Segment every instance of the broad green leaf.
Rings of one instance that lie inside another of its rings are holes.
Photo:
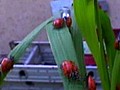
[[[50,18],[41,24],[37,27],[31,32],[22,40],[20,44],[19,44],[12,50],[11,51],[8,56],[10,59],[11,56],[14,57],[15,64],[19,59],[22,55],[23,55],[26,50],[27,46],[28,48],[29,46],[34,39],[39,35],[39,33],[44,26],[48,23],[52,21],[53,17]],[[0,84],[2,84],[5,77],[6,77],[7,73],[2,73],[2,74],[0,78]]]
[[[77,23],[80,29],[83,36],[87,42],[87,43],[90,48],[92,53],[93,52],[97,52],[98,50],[96,51],[96,49],[93,48],[96,48],[100,47],[99,46],[99,45],[96,33],[96,27],[95,20],[94,16],[95,18],[94,11],[94,5],[91,5],[91,4],[93,0],[92,0],[88,3],[84,5],[85,1],[86,0],[74,0],[74,10],[76,18]],[[97,56],[98,53],[94,53],[97,54],[94,56]],[[79,11],[78,9],[79,7]],[[92,48],[90,47],[94,47]]]
[[[56,62],[58,66],[58,70],[60,74],[62,77],[64,88],[64,90],[84,90],[84,86],[83,88],[81,80],[75,81],[77,80],[71,80],[64,76],[62,70],[60,68],[61,63],[65,60],[71,60],[76,63],[77,66],[78,64],[78,62],[74,46],[71,35],[68,28],[66,26],[60,29],[55,29],[52,24],[53,23],[49,23],[46,27],[48,38],[49,39],[51,48]],[[79,71],[80,72],[81,72],[80,68],[78,65]]]
[[[82,34],[86,41],[95,59],[96,63],[98,67],[98,69],[102,83],[102,85],[104,89],[105,90],[109,90],[110,86],[109,77],[107,76],[109,76],[107,72],[108,72],[107,69],[106,64],[104,60],[103,53],[104,49],[103,51],[102,43],[100,42],[99,42],[96,31],[97,26],[96,25],[96,19],[95,21],[96,16],[95,16],[97,12],[95,12],[94,0],[88,0],[90,1],[84,0],[74,0],[73,6],[74,4],[74,10],[76,18],[76,20],[80,29]]]

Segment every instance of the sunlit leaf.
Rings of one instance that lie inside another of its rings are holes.
[[[104,53],[103,47],[101,42],[99,42],[97,35],[96,28],[97,30],[96,18],[96,14],[97,12],[95,10],[94,0],[88,0],[90,1],[84,0],[74,0],[73,6],[74,4],[74,10],[77,23],[80,29],[82,34],[86,41],[95,59],[96,63],[98,67],[98,69],[102,83],[102,85],[104,89],[105,90],[109,90],[110,86],[108,85],[110,85],[107,68],[106,66],[106,62],[105,64],[103,53]]]

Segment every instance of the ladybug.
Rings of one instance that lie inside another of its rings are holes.
[[[120,50],[120,40],[118,39],[117,39],[114,44],[115,49]]]
[[[116,90],[120,90],[120,84],[117,84],[116,86]]]
[[[58,18],[54,20],[53,23],[54,27],[58,29],[63,27],[64,23],[64,19],[62,18]]]
[[[8,58],[3,58],[3,59],[1,63],[1,67],[2,73],[6,73],[10,71],[11,68],[12,70],[14,63],[14,61]]]
[[[96,85],[95,81],[92,76],[89,76],[88,79],[88,90],[96,90]]]
[[[96,90],[96,84],[94,79],[93,78],[94,75],[92,71],[90,72],[89,72],[87,77],[88,81],[87,79],[88,83],[88,90]]]
[[[71,17],[63,17],[65,18],[65,22],[67,26],[67,27],[71,27],[72,23],[72,21]]]
[[[64,75],[65,76],[70,79],[75,79],[73,80],[79,79],[79,75],[78,68],[73,61],[67,60],[66,60],[62,62],[61,67],[62,70]]]

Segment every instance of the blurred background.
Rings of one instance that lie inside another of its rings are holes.
[[[64,5],[68,5],[72,3],[72,0],[0,0],[0,57],[1,59],[7,55],[13,47],[14,46],[16,45],[29,33],[37,26],[50,17],[57,11]],[[5,80],[5,85],[4,83],[2,87],[1,85],[1,90],[63,90],[62,81],[57,71],[57,67],[54,60],[48,41],[46,33],[44,29],[40,34],[35,41],[39,41],[38,42],[34,42],[32,46],[31,46],[27,49],[25,54],[14,67],[14,69],[10,71]],[[118,0],[99,0],[99,2],[103,10],[109,15],[113,29],[116,35],[119,31],[120,29],[120,1]],[[98,90],[102,90],[100,85],[100,81],[96,66],[93,58],[86,43],[87,42],[83,42],[84,46],[85,57],[86,61],[87,72],[91,71],[94,73],[94,77],[96,81],[98,86]]]
[[[38,25],[45,20],[49,18],[52,14],[51,1],[61,1],[59,0],[0,0],[0,54],[8,54],[10,50],[9,46],[9,42],[13,40],[21,40],[30,32]],[[120,5],[120,1],[118,0],[101,0],[104,1],[107,3],[108,7],[107,11],[111,19],[112,25],[114,29],[119,29],[120,27]],[[42,41],[46,41],[47,39],[47,37],[45,31],[43,31],[38,38],[38,40]],[[70,0],[66,0],[63,2],[68,1],[72,1]]]

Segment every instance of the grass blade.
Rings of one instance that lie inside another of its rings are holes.
[[[84,59],[84,54],[83,43],[83,39],[80,31],[77,25],[74,14],[74,10],[73,9],[71,10],[72,16],[72,28],[70,28],[71,32],[71,34],[73,41],[76,53],[78,61],[78,64],[80,68],[81,73],[80,71],[81,78],[82,76],[83,78],[86,77],[86,67]],[[83,85],[85,89],[86,87],[86,82],[87,81],[83,82]]]
[[[114,47],[115,38],[114,33],[112,29],[112,28],[109,17],[106,15],[108,14],[106,14],[101,10],[99,10],[100,14],[101,24],[102,28],[103,36],[105,43],[107,54],[108,58],[109,62],[108,60],[109,65],[110,75],[111,76],[112,72],[113,64],[114,66],[114,61],[116,53],[116,51]]]
[[[116,86],[119,82],[120,81],[119,77],[120,73],[120,51],[117,51],[116,54],[113,68],[112,73],[111,86],[111,90],[116,90]]]

